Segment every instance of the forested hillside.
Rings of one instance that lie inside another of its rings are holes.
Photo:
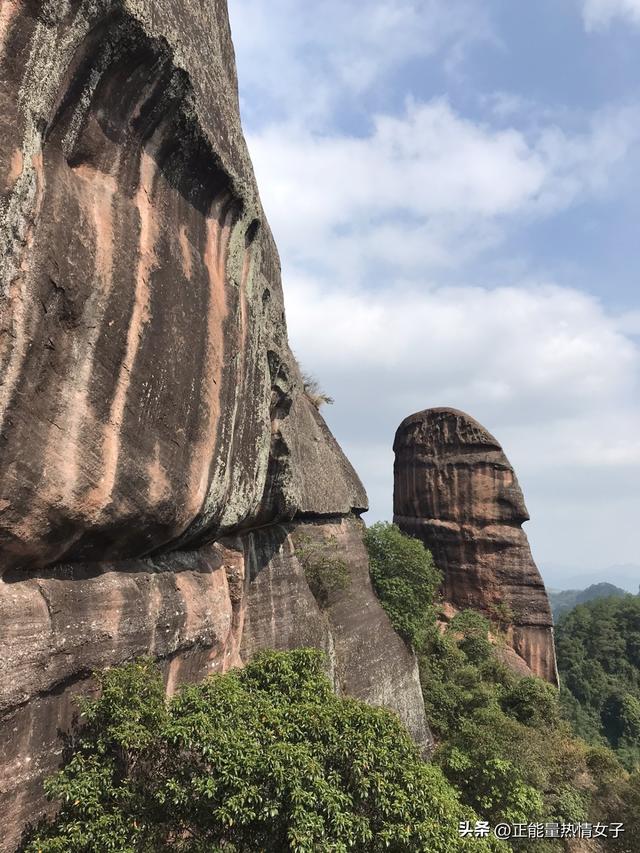
[[[637,851],[638,818],[640,814],[640,773],[627,773],[613,752],[596,738],[591,744],[579,737],[566,719],[555,687],[536,677],[518,677],[501,662],[501,648],[505,648],[505,617],[491,623],[474,611],[462,611],[446,624],[439,617],[437,597],[439,574],[428,551],[417,540],[409,538],[392,525],[375,524],[367,532],[373,583],[396,629],[414,646],[419,658],[423,692],[429,724],[438,742],[434,758],[463,801],[493,825],[499,823],[624,821],[626,830],[623,839],[607,839],[607,849]],[[540,853],[560,850],[558,841],[511,839],[512,850]],[[640,615],[637,600],[622,600],[629,605],[629,618]],[[612,636],[608,648],[613,654]]]
[[[572,589],[561,591],[548,591],[549,600],[551,605],[554,621],[557,622],[561,616],[571,610],[579,604],[585,603],[592,600],[614,596],[620,597],[628,594],[625,590],[610,583],[604,582],[593,584],[585,589]]]
[[[577,732],[592,743],[607,742],[629,770],[640,765],[640,596],[625,595],[592,601],[578,606],[560,619],[556,629],[558,662],[563,687],[562,700],[565,711],[572,721]]]

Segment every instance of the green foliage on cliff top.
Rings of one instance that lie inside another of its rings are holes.
[[[623,597],[613,597],[591,601],[580,605],[560,618],[556,630],[558,664],[563,686],[563,704],[567,714],[580,734],[593,743],[608,743],[628,769],[640,768],[640,597],[628,594]]]
[[[500,632],[509,614],[500,612],[492,622],[473,611],[462,611],[451,620],[438,623],[428,579],[434,565],[421,542],[406,536],[391,524],[376,524],[367,540],[372,561],[372,578],[380,599],[398,632],[411,639],[418,657],[427,717],[438,744],[434,758],[463,801],[493,825],[500,822],[515,823],[549,822],[572,823],[587,821],[639,823],[635,810],[640,784],[636,776],[629,777],[612,752],[602,747],[593,748],[576,736],[564,717],[556,688],[537,678],[517,676],[499,660]],[[540,853],[562,849],[562,841],[511,840],[512,850]],[[608,842],[613,850],[635,852],[638,839],[630,830],[622,839]],[[412,555],[406,571],[399,567],[405,553]],[[405,584],[399,586],[385,581],[401,576]]]
[[[167,703],[160,674],[150,662],[132,664],[100,674],[101,697],[81,702],[85,722],[66,767],[47,783],[48,795],[61,806],[57,818],[38,829],[24,850],[45,853],[163,853],[241,853],[301,851],[367,851],[450,853],[457,851],[505,851],[503,844],[489,840],[460,840],[457,821],[473,818],[471,810],[461,805],[439,768],[424,762],[397,718],[389,712],[335,696],[324,673],[321,653],[302,649],[291,653],[263,653],[243,670],[210,677],[201,684],[185,687]]]
[[[365,543],[369,554],[371,579],[375,590],[396,631],[409,643],[418,649],[424,641],[435,614],[433,607],[436,592],[442,581],[442,575],[435,566],[431,555],[419,541],[403,534],[397,526],[381,522],[368,527],[365,534]]]

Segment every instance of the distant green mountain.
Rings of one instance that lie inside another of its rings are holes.
[[[603,582],[591,585],[587,588],[582,590],[573,589],[562,591],[548,591],[550,601],[554,620],[555,623],[562,614],[574,608],[576,605],[585,603],[592,600],[614,596],[623,596],[627,594],[625,590],[610,583]]]

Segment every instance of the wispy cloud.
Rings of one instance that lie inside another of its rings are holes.
[[[327,413],[333,429],[364,480],[375,516],[390,516],[392,489],[392,438],[399,421],[411,412],[432,405],[452,405],[469,411],[497,434],[515,463],[534,516],[530,528],[545,560],[589,565],[634,559],[636,517],[631,498],[640,474],[640,328],[637,311],[619,311],[574,286],[581,259],[576,258],[573,287],[564,286],[551,256],[534,259],[514,248],[519,238],[538,226],[550,229],[583,208],[595,211],[624,192],[637,168],[640,145],[640,104],[609,104],[590,112],[573,104],[541,103],[516,90],[464,88],[468,98],[418,96],[411,68],[428,56],[444,79],[480,47],[492,53],[501,37],[489,16],[495,4],[456,0],[329,0],[313,4],[283,0],[232,0],[231,7],[248,139],[264,204],[281,252],[290,337],[303,366],[315,373],[337,402]],[[604,27],[620,12],[640,19],[640,0],[583,0],[586,27]],[[601,524],[617,524],[614,546]]]
[[[595,194],[606,192],[613,174],[640,142],[640,109],[632,106],[606,110],[589,118],[581,131],[567,131],[552,123],[529,133],[515,127],[500,129],[460,116],[444,98],[425,103],[409,101],[400,116],[372,116],[372,131],[364,137],[337,133],[315,133],[295,121],[276,123],[248,137],[266,209],[287,263],[317,263],[329,269],[346,271],[348,277],[363,275],[372,264],[392,264],[397,274],[425,274],[432,268],[452,266],[499,242],[502,235],[524,218],[547,216]]]
[[[292,344],[303,365],[316,372],[337,403],[325,413],[353,463],[363,476],[371,499],[373,517],[390,517],[393,486],[391,445],[396,427],[407,414],[430,406],[449,405],[469,411],[497,435],[516,468],[531,510],[534,552],[543,564],[583,562],[594,570],[611,562],[611,554],[634,554],[629,537],[629,515],[637,505],[637,484],[640,473],[640,348],[628,334],[628,325],[638,317],[613,315],[599,301],[579,291],[552,285],[527,282],[504,288],[412,286],[402,284],[376,291],[365,287],[346,293],[324,279],[292,277],[287,280],[286,296]],[[611,551],[603,549],[601,525],[615,523],[616,543]]]
[[[600,30],[609,26],[614,20],[619,19],[627,20],[636,25],[640,25],[640,0],[583,0],[583,14],[586,28],[590,31]]]
[[[326,125],[338,107],[351,99],[350,109],[357,108],[357,99],[377,86],[386,85],[388,76],[415,58],[438,55],[452,67],[459,65],[470,45],[495,38],[485,8],[472,0],[322,0],[314,3],[301,3],[297,0],[231,0],[230,9],[235,46],[242,69],[244,116],[250,126],[258,126],[264,121],[293,114],[301,121],[318,126]]]
[[[640,349],[625,333],[625,317],[610,315],[599,301],[577,290],[528,282],[515,286],[490,289],[476,286],[425,287],[418,289],[403,284],[374,293],[365,288],[346,293],[319,280],[295,278],[287,283],[287,305],[295,350],[306,363],[322,364],[323,375],[342,406],[350,409],[354,389],[368,396],[369,423],[377,424],[379,399],[401,419],[407,406],[450,405],[482,411],[493,420],[520,426],[579,420],[610,409],[627,410],[638,389],[640,374]],[[596,463],[604,458],[600,452],[590,455],[588,448],[618,442],[619,431],[602,435],[598,424],[594,431],[576,433],[572,446],[557,449],[565,461]],[[640,437],[605,453],[608,459],[640,466]]]

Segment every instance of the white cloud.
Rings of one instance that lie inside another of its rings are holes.
[[[520,426],[583,418],[633,398],[640,368],[638,346],[620,330],[620,319],[607,314],[599,302],[579,291],[550,285],[530,285],[492,289],[477,287],[397,287],[376,291],[357,289],[348,293],[311,279],[290,279],[285,295],[293,345],[302,362],[320,370],[324,381],[331,381],[331,392],[347,406],[352,395],[348,388],[368,389],[372,406],[377,406],[380,396],[404,418],[409,397],[418,408],[437,404],[481,408],[487,414]],[[562,447],[563,458],[584,462],[601,459],[600,445],[583,434],[584,441],[573,441],[573,450]],[[635,443],[618,444],[605,454],[610,461],[640,462],[640,432]]]
[[[634,310],[636,311],[631,311],[620,317],[619,322],[620,328],[630,335],[640,336],[640,310]]]
[[[613,515],[607,507],[616,505],[618,545],[627,548],[640,467],[640,408],[637,404],[640,375],[640,348],[625,332],[626,317],[610,315],[599,301],[577,290],[531,283],[506,288],[397,286],[377,291],[363,288],[346,293],[322,280],[294,279],[287,281],[286,298],[292,345],[303,366],[316,374],[337,403],[326,411],[329,422],[368,487],[373,519],[391,515],[393,453],[391,447],[395,430],[406,414],[433,406],[447,405],[466,410],[486,425],[503,444],[521,480],[533,516],[529,528],[541,561],[575,563],[579,558],[594,569],[616,558],[616,544],[608,555],[593,545],[586,554],[580,525]]]
[[[640,110],[632,106],[607,110],[593,116],[581,132],[568,132],[553,123],[528,134],[516,128],[499,129],[464,118],[443,98],[424,103],[408,101],[402,116],[373,116],[371,133],[360,137],[334,133],[317,134],[295,122],[278,123],[248,138],[267,214],[286,259],[319,263],[346,271],[350,277],[362,273],[363,261],[393,263],[396,273],[419,269],[423,275],[431,265],[447,266],[499,242],[501,233],[519,217],[546,216],[590,195],[606,192],[616,166],[624,162],[640,139]]]
[[[542,283],[522,273],[509,276],[510,286],[467,286],[460,282],[478,280],[478,257],[488,254],[513,262],[500,248],[510,234],[577,204],[606,195],[617,175],[623,175],[640,137],[640,111],[629,106],[601,111],[569,131],[550,120],[531,130],[494,127],[462,117],[445,98],[426,103],[408,102],[403,115],[373,117],[371,134],[361,137],[312,132],[294,122],[272,125],[249,139],[264,203],[283,256],[285,293],[292,344],[304,367],[316,373],[337,404],[327,412],[332,428],[367,485],[374,517],[390,516],[393,484],[391,444],[396,427],[407,414],[429,406],[450,405],[469,411],[493,430],[506,447],[526,490],[532,482],[533,541],[543,543],[541,558],[568,561],[587,550],[574,541],[582,519],[595,519],[603,499],[614,500],[630,470],[640,474],[639,353],[633,332],[638,326],[637,314],[612,315],[598,301],[579,290]],[[594,490],[576,489],[565,541],[554,523],[554,512],[561,512],[560,483],[582,482],[589,470]],[[626,529],[633,514],[625,508],[620,514],[617,559],[629,559]],[[587,559],[612,561],[590,546]]]
[[[355,215],[371,220],[387,212],[409,212],[420,216],[456,214],[462,210],[472,215],[494,215],[511,211],[525,200],[536,196],[543,184],[546,168],[538,152],[515,130],[495,131],[460,117],[444,99],[424,104],[409,102],[401,117],[374,116],[372,133],[365,137],[314,134],[297,124],[275,125],[249,138],[254,163],[271,218],[276,222],[293,208],[309,222],[323,225],[350,222]]]
[[[361,94],[384,82],[390,73],[414,59],[443,53],[452,66],[460,63],[468,46],[479,41],[494,38],[485,8],[471,0],[320,0],[314,3],[302,3],[296,0],[230,0],[230,14],[235,46],[243,82],[245,117],[259,124],[266,100],[271,114],[296,115],[299,120],[320,122],[330,116],[339,102]]]
[[[637,480],[640,473],[639,313],[615,313],[583,291],[553,284],[564,276],[554,271],[554,222],[574,216],[578,205],[597,212],[596,202],[612,200],[634,171],[640,134],[640,110],[636,105],[609,106],[587,116],[570,105],[533,103],[518,91],[481,92],[471,79],[459,101],[442,97],[422,101],[406,95],[430,90],[415,70],[435,69],[441,83],[478,40],[497,42],[488,13],[493,5],[464,0],[330,0],[306,4],[290,0],[231,0],[230,5],[250,148],[265,208],[281,252],[290,339],[301,362],[337,400],[326,412],[334,432],[366,484],[375,517],[390,517],[392,496],[393,434],[402,417],[427,406],[452,405],[478,417],[502,441],[521,479],[532,514],[533,544],[542,543],[542,560],[592,566],[636,560]],[[602,28],[621,13],[640,21],[640,0],[582,0],[587,28]],[[548,227],[550,251],[541,253],[540,266],[513,248],[532,224]],[[482,118],[460,112],[471,102]],[[570,273],[578,281],[580,248]]]
[[[640,24],[640,0],[583,0],[583,14],[586,28],[590,31],[606,28],[615,19],[625,19],[634,24]]]

